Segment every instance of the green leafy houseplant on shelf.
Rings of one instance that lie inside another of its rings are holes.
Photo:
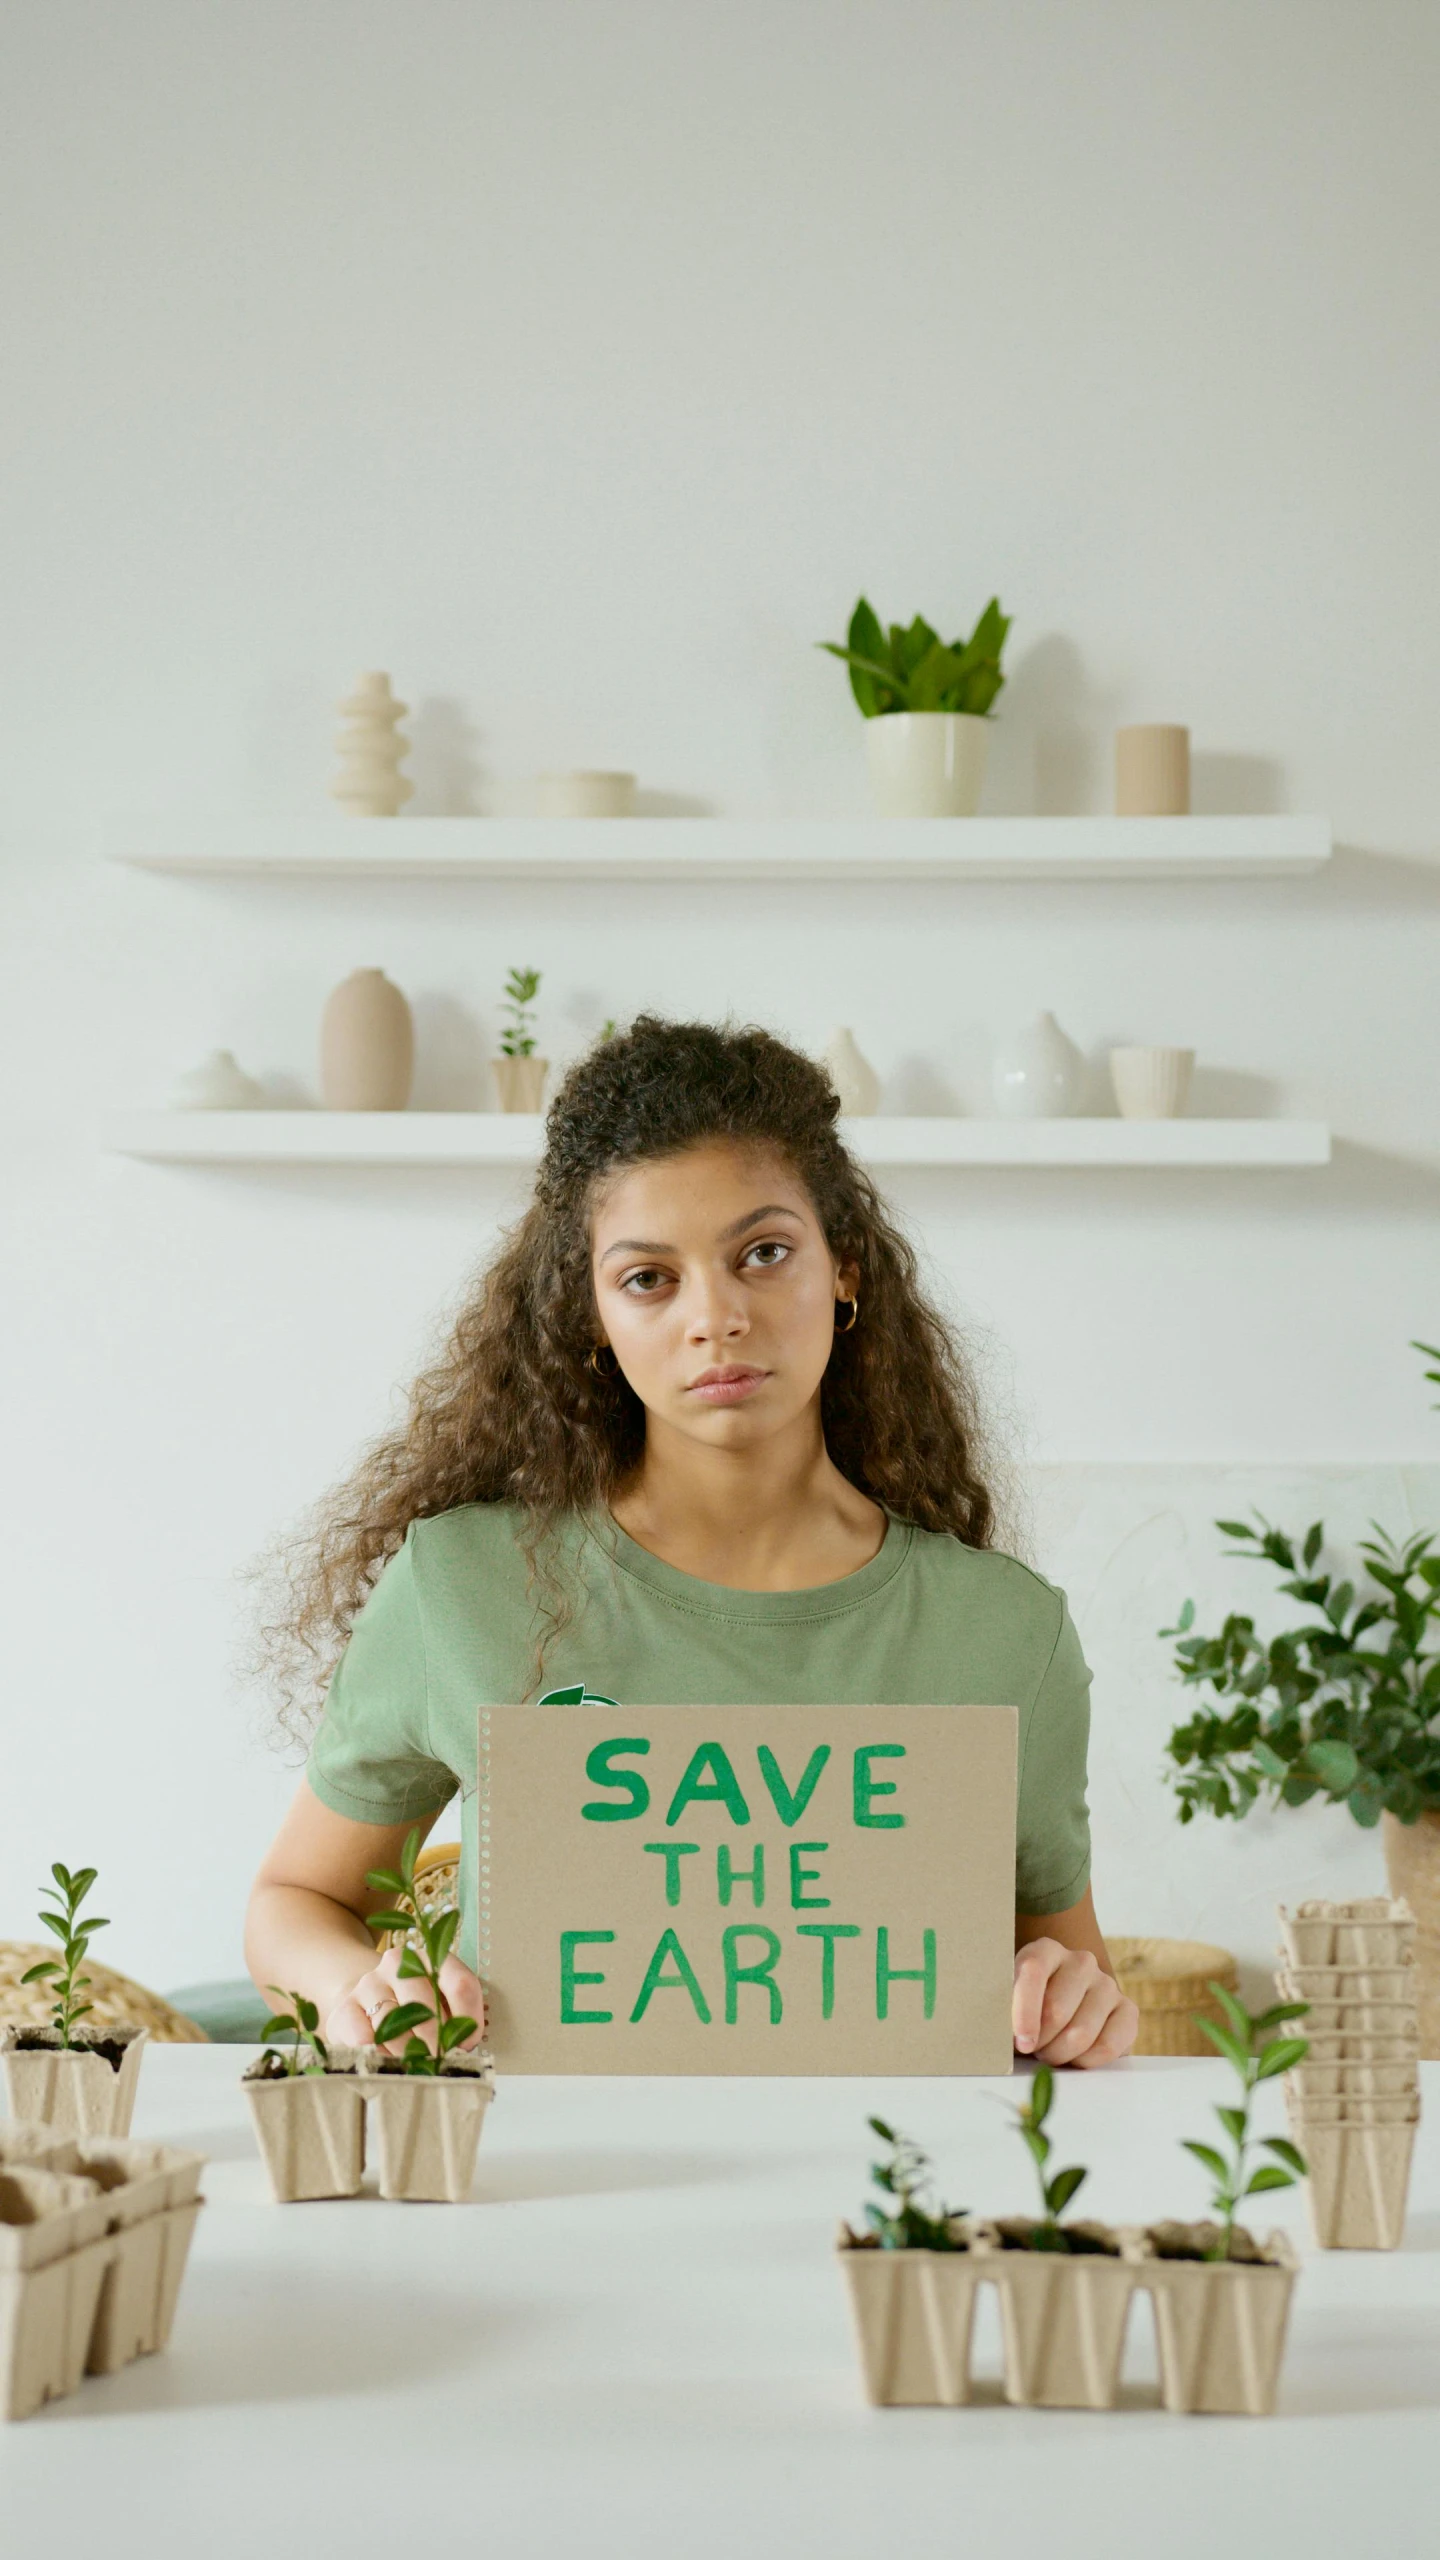
[[[395,1932],[403,1939],[397,1973],[404,1981],[424,1981],[430,1998],[400,2003],[375,2023],[376,2046],[387,2046],[405,2038],[402,2060],[405,2073],[419,2077],[439,2077],[447,2058],[477,2032],[477,2020],[464,2014],[450,2016],[441,1984],[441,1970],[452,1950],[461,1917],[457,1909],[431,1913],[422,1906],[417,1893],[415,1871],[422,1833],[417,1825],[406,1838],[399,1870],[377,1869],[367,1874],[370,1887],[391,1897],[388,1906],[369,1915],[368,1924],[377,1934]],[[431,2051],[420,2031],[434,2027],[436,2048]]]
[[[1301,1542],[1257,1513],[1255,1524],[1222,1519],[1215,1524],[1235,1554],[1271,1565],[1281,1577],[1278,1589],[1309,1612],[1298,1624],[1269,1639],[1260,1638],[1250,1615],[1232,1611],[1216,1634],[1197,1633],[1191,1600],[1161,1636],[1175,1641],[1174,1662],[1182,1683],[1207,1701],[1170,1733],[1167,1749],[1182,1824],[1203,1812],[1242,1819],[1262,1796],[1296,1807],[1318,1796],[1345,1805],[1357,1824],[1373,1828],[1385,1813],[1406,1827],[1440,1812],[1440,1546],[1434,1533],[1399,1540],[1379,1526],[1358,1546],[1362,1562],[1354,1574],[1323,1570],[1324,1524],[1312,1523]],[[1440,1361],[1435,1345],[1413,1346]]]
[[[533,1008],[541,983],[541,972],[532,968],[511,968],[506,979],[502,1011],[510,1017],[501,1034],[500,1049],[502,1056],[509,1058],[530,1058],[536,1049]]]
[[[1207,1986],[1226,2015],[1223,2026],[1197,2013],[1196,2022],[1234,2071],[1240,2083],[1241,2104],[1216,2106],[1215,2112],[1230,2149],[1228,2157],[1210,2143],[1187,2139],[1183,2145],[1213,2177],[1212,2208],[1218,2218],[1216,2237],[1204,2254],[1211,2260],[1226,2261],[1236,2257],[1236,2214],[1240,2203],[1253,2195],[1290,2188],[1306,2175],[1306,2161],[1296,2145],[1284,2137],[1263,2137],[1260,2146],[1274,2156],[1246,2174],[1251,2143],[1249,2114],[1258,2084],[1283,2074],[1303,2060],[1310,2047],[1305,2037],[1280,2035],[1276,2030],[1309,2014],[1307,2003],[1280,2003],[1255,2016],[1227,1989],[1213,1982]]]
[[[946,644],[922,616],[917,615],[909,626],[883,625],[863,595],[852,613],[846,644],[823,642],[818,645],[848,665],[853,696],[866,719],[907,712],[949,713],[988,718],[1005,681],[1000,662],[1011,623],[994,597],[988,602],[969,637]]]

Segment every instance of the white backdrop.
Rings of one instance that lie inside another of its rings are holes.
[[[157,1983],[237,1969],[239,1900],[290,1778],[255,1737],[259,1706],[235,1685],[236,1571],[377,1428],[514,1193],[498,1175],[191,1171],[116,1165],[96,1149],[102,1105],[163,1101],[175,1072],[226,1043],[284,1099],[312,1093],[319,1005],[352,966],[381,963],[416,1004],[421,1103],[479,1101],[506,967],[542,966],[544,1042],[557,1059],[637,1006],[760,1017],[812,1046],[847,1021],[883,1074],[885,1109],[983,1108],[992,1042],[1042,1004],[1098,1059],[1116,1038],[1195,1043],[1198,1107],[1330,1118],[1340,1141],[1330,1172],[1258,1176],[902,1175],[893,1187],[976,1351],[1028,1493],[1031,1552],[1071,1589],[1096,1669],[1097,1890],[1114,1925],[1200,1927],[1258,1954],[1274,1892],[1334,1872],[1369,1880],[1376,1851],[1338,1816],[1178,1835],[1155,1772],[1172,1701],[1155,1629],[1190,1588],[1218,1610],[1262,1582],[1218,1561],[1208,1518],[1254,1498],[1295,1516],[1440,1518],[1439,1444],[1406,1337],[1440,1333],[1434,768],[1437,169],[1430,127],[1440,25],[1422,0],[1202,0],[1181,12],[1096,0],[737,0],[709,15],[656,0],[254,1],[243,13],[143,0],[0,11],[2,949],[6,1678],[0,1789],[0,1933],[24,1932],[50,1856],[101,1865],[113,1959]],[[1117,719],[1189,721],[1200,807],[1327,810],[1343,851],[1313,882],[934,888],[275,886],[154,880],[101,867],[95,833],[108,811],[322,810],[337,697],[361,666],[386,666],[413,705],[419,809],[507,808],[542,765],[633,764],[657,807],[824,814],[864,806],[862,738],[839,668],[815,651],[864,586],[882,610],[966,627],[993,588],[1017,617],[987,806],[1102,809]]]

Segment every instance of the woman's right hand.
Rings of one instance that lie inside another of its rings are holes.
[[[401,1949],[393,1946],[336,2001],[323,2021],[321,2032],[327,2042],[351,2047],[375,2043],[375,2027],[396,2007],[417,1999],[428,2006],[428,1985],[412,1977],[402,1982],[399,1975]],[[483,1987],[476,1976],[453,1955],[446,1958],[439,1977],[449,2016],[466,2015],[476,2020],[476,2030],[459,2050],[473,2049],[482,2040],[485,2018]],[[417,2031],[432,2052],[435,2048],[434,2024]]]

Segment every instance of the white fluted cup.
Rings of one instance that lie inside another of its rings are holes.
[[[1184,1115],[1195,1058],[1194,1049],[1137,1046],[1112,1049],[1109,1054],[1110,1074],[1120,1115],[1128,1119],[1150,1120],[1174,1118]]]

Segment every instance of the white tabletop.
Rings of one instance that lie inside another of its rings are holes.
[[[837,2218],[863,2201],[868,2112],[886,2114],[933,2150],[948,2202],[984,2211],[1028,2210],[1031,2173],[996,2082],[510,2080],[490,2111],[471,2205],[271,2204],[238,2087],[244,2049],[158,2047],[146,2057],[134,2131],[198,2145],[211,2155],[202,2215],[171,2348],[0,2432],[0,2540],[7,2551],[123,2560],[426,2552],[671,2560],[948,2560],[1032,2549],[1074,2560],[1212,2560],[1433,2548],[1440,2383],[1440,2144],[1422,2124],[1405,2249],[1391,2254],[1305,2252],[1278,2416],[1271,2420],[1170,2418],[1155,2407],[1148,2305],[1133,2316],[1125,2404],[1117,2414],[1019,2412],[1000,2402],[993,2293],[982,2291],[977,2354],[996,2379],[984,2404],[959,2411],[872,2411],[862,2401],[832,2245]],[[1175,2147],[1182,2133],[1205,2137],[1228,2077],[1219,2063],[1151,2062],[1060,2078],[1056,2158],[1092,2166],[1081,2209],[1126,2222],[1203,2208],[1203,2174]],[[1281,2195],[1255,2220],[1305,2232],[1299,2200]],[[1426,2102],[1440,2107],[1440,2066],[1430,2065]]]

